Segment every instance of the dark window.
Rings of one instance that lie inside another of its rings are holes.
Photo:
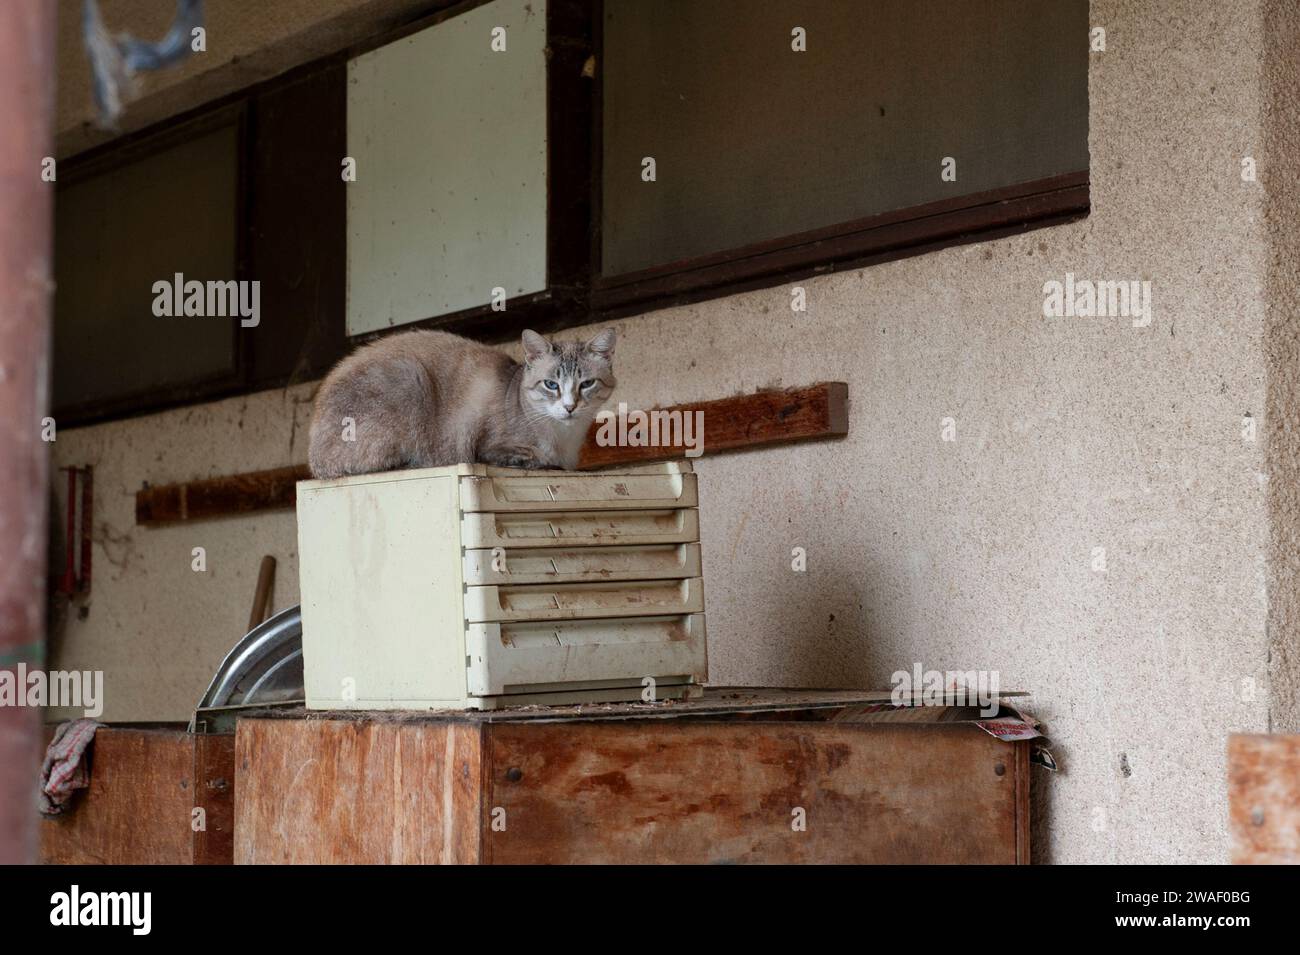
[[[654,276],[678,276],[640,289],[642,295],[744,273],[725,265],[745,258],[758,275],[766,254],[779,270],[795,263],[779,252],[812,243],[803,256],[808,265],[875,250],[872,227],[904,221],[901,210],[918,210],[912,219],[1087,181],[1087,1],[1067,0],[1026,4],[1021,0],[876,0],[867,4],[826,0],[765,4],[736,0],[603,0],[601,284],[608,290]],[[643,161],[655,162],[655,182],[644,181]],[[859,232],[858,242],[828,241]]]
[[[332,65],[252,93],[239,101],[158,130],[148,131],[61,164],[56,198],[53,411],[62,425],[177,405],[319,376],[347,349],[342,322],[344,279],[344,191],[337,164],[344,151],[344,68]],[[154,315],[155,282],[174,283],[177,272],[188,282],[258,281],[259,322],[248,328],[236,317]]]
[[[54,408],[62,414],[116,406],[162,392],[195,391],[233,380],[237,373],[236,322],[198,318],[161,318],[153,315],[155,281],[172,281],[176,272],[197,280],[235,279],[238,261],[239,128],[234,116],[219,126],[157,147],[140,157],[70,181],[57,193],[55,219]]]

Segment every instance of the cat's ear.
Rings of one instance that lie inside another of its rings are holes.
[[[606,328],[585,344],[586,351],[612,362],[614,355],[617,334],[615,328]]]
[[[533,362],[549,354],[551,350],[551,344],[542,336],[530,329],[525,329],[522,334],[522,343],[526,362]]]

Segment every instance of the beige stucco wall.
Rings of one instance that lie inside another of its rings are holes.
[[[298,602],[295,523],[292,511],[264,513],[249,518],[146,528],[135,525],[135,494],[143,485],[305,463],[310,386],[286,392],[275,391],[109,424],[60,432],[54,446],[54,466],[94,464],[94,534],[92,595],[85,601],[56,598],[51,607],[52,665],[62,669],[105,671],[105,721],[187,720],[224,655],[247,628],[261,556],[269,554],[278,559],[272,606],[278,610]],[[193,550],[203,547],[206,571],[193,571]],[[55,515],[64,514],[61,475],[53,506]]]
[[[850,383],[851,435],[841,441],[701,459],[699,463],[713,682],[883,687],[896,668],[997,669],[1003,686],[1031,690],[1029,709],[1046,722],[1063,772],[1035,771],[1036,858],[1064,862],[1226,861],[1224,750],[1227,733],[1294,723],[1296,680],[1278,655],[1295,640],[1291,602],[1267,597],[1292,581],[1294,493],[1294,420],[1294,312],[1273,304],[1279,284],[1294,298],[1295,278],[1279,251],[1289,226],[1265,200],[1295,202],[1285,178],[1295,115],[1281,134],[1266,128],[1290,94],[1297,27],[1274,3],[1094,2],[1092,22],[1107,27],[1108,52],[1092,55],[1090,125],[1093,213],[1082,222],[806,281],[808,312],[791,313],[788,285],[618,321],[620,397],[633,405],[709,398],[764,387],[839,378]],[[276,607],[296,601],[294,520],[286,513],[153,530],[133,526],[133,495],[143,481],[159,483],[303,461],[308,389],[298,388],[60,434],[55,463],[95,463],[97,483],[96,584],[86,617],[67,620],[58,665],[107,669],[110,719],[182,719],[245,621],[261,554],[280,557]],[[1044,319],[1042,285],[1069,271],[1081,278],[1152,281],[1155,315],[1146,329],[1122,319]],[[1240,158],[1256,157],[1262,182],[1242,183]],[[190,571],[191,547],[207,547],[208,573]],[[791,548],[807,548],[808,572],[791,571]],[[940,440],[944,417],[956,419],[957,441]],[[1242,438],[1245,414],[1259,422],[1258,440]],[[1105,548],[1106,572],[1094,570],[1094,548]]]
[[[1270,161],[1262,180],[1266,193],[1264,219],[1267,235],[1266,337],[1265,342],[1270,535],[1268,555],[1269,579],[1268,661],[1272,688],[1269,707],[1271,730],[1300,732],[1300,320],[1300,236],[1295,225],[1300,221],[1300,190],[1294,175],[1294,157],[1300,154],[1300,61],[1297,55],[1297,38],[1300,33],[1300,8],[1284,0],[1266,2],[1263,21],[1263,143]]]

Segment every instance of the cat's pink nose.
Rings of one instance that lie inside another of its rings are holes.
[[[576,404],[572,404],[564,403],[563,406],[565,410],[568,415],[572,415],[576,407]]]

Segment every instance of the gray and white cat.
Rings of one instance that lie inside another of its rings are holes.
[[[586,342],[553,343],[529,329],[521,334],[526,362],[522,365],[496,349],[446,332],[419,330],[388,336],[364,347],[341,361],[327,376],[316,395],[310,430],[309,466],[316,478],[474,462],[516,468],[575,468],[593,416],[614,390],[613,360],[616,332],[610,327]]]

